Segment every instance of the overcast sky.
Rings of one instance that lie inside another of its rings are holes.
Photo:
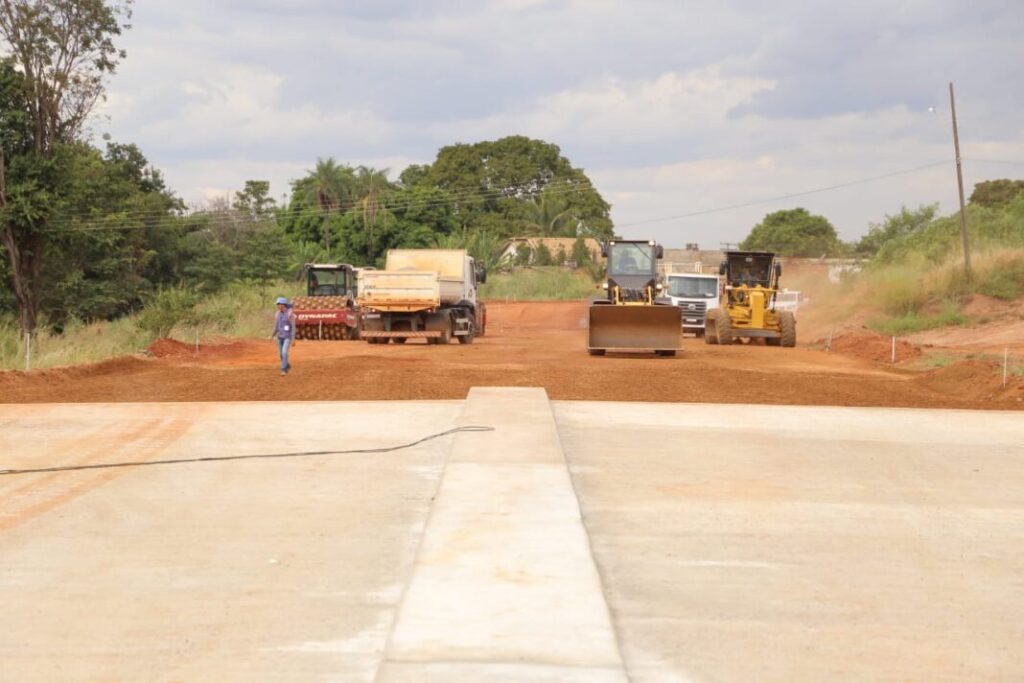
[[[269,179],[276,199],[320,157],[390,169],[393,178],[409,163],[429,163],[442,145],[522,134],[556,143],[573,164],[584,169],[608,202],[620,235],[656,238],[670,246],[740,240],[768,211],[800,205],[827,216],[847,240],[902,206],[940,201],[943,213],[957,208],[947,83],[955,82],[967,187],[987,178],[1024,177],[1024,6],[1021,0],[708,1],[604,0],[351,1],[311,0],[137,0],[132,29],[121,40],[129,55],[113,79],[95,131],[138,144],[182,198],[195,203],[239,189],[246,179]],[[825,192],[697,216],[681,216],[879,176],[945,161],[943,165]],[[1020,161],[1018,166],[972,160]]]

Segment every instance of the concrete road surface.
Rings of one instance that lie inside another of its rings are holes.
[[[404,443],[456,426],[487,425],[495,431],[456,434],[390,453],[326,455],[0,476],[0,680],[25,681],[375,681],[620,681],[1023,680],[1024,665],[1024,421],[1010,413],[716,405],[549,402],[541,389],[474,389],[466,401],[243,404],[0,405],[0,469],[380,447]]]

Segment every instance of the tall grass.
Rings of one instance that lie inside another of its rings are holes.
[[[840,322],[849,319],[859,312],[865,316],[869,327],[885,334],[903,334],[940,327],[964,325],[973,322],[959,309],[971,295],[978,294],[1010,301],[1024,295],[1024,248],[1003,248],[975,253],[972,259],[972,275],[968,277],[959,258],[954,255],[942,263],[936,264],[925,258],[911,258],[899,263],[871,266],[844,279],[842,284],[824,288],[817,285],[814,310],[815,315],[832,317],[825,322]]]
[[[169,330],[168,336],[187,343],[194,343],[197,332],[201,342],[236,337],[257,337],[269,335],[273,318],[273,300],[280,295],[292,297],[302,294],[302,284],[295,282],[279,282],[266,287],[236,283],[186,309],[175,297],[175,310],[164,311],[177,319],[161,319],[158,324],[149,324],[146,320],[158,314],[159,298],[150,303],[154,308],[117,320],[91,323],[69,322],[59,335],[42,325],[32,339],[32,368],[45,368],[97,361],[142,351],[158,336]],[[21,369],[25,368],[25,342],[16,323],[9,320],[0,322],[0,369]]]
[[[510,272],[489,274],[487,283],[481,288],[481,296],[486,299],[500,300],[509,299],[520,301],[539,300],[571,300],[584,299],[598,294],[597,285],[585,272],[568,270],[560,267],[523,267],[514,269]]]

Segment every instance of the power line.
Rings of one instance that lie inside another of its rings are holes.
[[[983,163],[1005,165],[1024,166],[1024,161],[997,160],[987,159],[963,158],[963,161],[969,161],[975,163]]]
[[[750,207],[844,188],[888,178],[913,173],[947,164],[947,161],[940,161],[911,168],[828,186],[767,198],[736,204],[663,217],[653,218],[621,224],[616,224],[616,228],[630,227],[647,224],[688,218]]]

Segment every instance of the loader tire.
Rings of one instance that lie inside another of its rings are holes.
[[[796,321],[792,311],[783,311],[779,314],[780,332],[780,338],[781,346],[790,348],[795,347],[796,341]]]
[[[717,311],[709,311],[706,316],[705,321],[704,340],[706,344],[713,345],[718,344],[717,329],[716,330],[717,320]]]
[[[722,311],[716,318],[715,325],[716,331],[717,343],[721,345],[731,345],[734,341],[731,319],[727,311]]]

